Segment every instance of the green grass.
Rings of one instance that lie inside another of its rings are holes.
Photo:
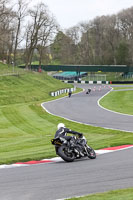
[[[44,100],[44,101],[52,99],[49,92],[56,91],[59,89],[70,87],[74,87],[71,85],[67,85],[51,77],[46,75],[46,73],[38,73],[34,72],[32,73],[25,73],[24,75],[14,76],[4,76],[0,77],[0,105],[6,105],[20,103],[24,103]]]
[[[86,197],[72,198],[68,200],[133,200],[133,188],[128,188],[130,189],[126,189],[116,190],[112,191],[103,193],[99,193],[85,196]]]
[[[119,87],[114,89],[116,90],[109,93],[109,94],[102,99],[100,100],[100,104],[104,107],[110,110],[111,110],[122,113],[133,115],[133,92],[132,90],[126,91],[116,91],[119,89],[124,89],[123,87]]]
[[[59,117],[55,117],[50,115],[41,108],[40,104],[31,104],[21,104],[9,106],[5,106],[1,107],[0,114],[0,126],[1,124],[0,133],[0,164],[7,163],[11,163],[19,161],[26,161],[36,159],[36,160],[46,158],[54,157],[55,156],[54,146],[51,145],[50,141],[54,136],[58,122],[62,122],[72,129],[80,132],[84,132],[84,134],[88,140],[90,145],[96,149],[113,146],[127,144],[133,144],[133,133],[127,133],[119,131],[110,131],[109,129],[97,128],[91,126],[83,125],[72,122],[62,119]]]
[[[72,87],[72,85],[60,82],[59,80],[56,80],[49,76],[45,73],[27,72],[25,74],[17,76],[1,76],[0,79],[0,164],[4,164],[17,162],[22,161],[27,161],[35,159],[38,160],[40,159],[53,157],[57,155],[55,155],[54,146],[51,145],[50,141],[54,136],[58,122],[64,122],[68,128],[69,127],[74,130],[84,133],[89,142],[89,145],[96,149],[113,146],[127,144],[133,144],[133,134],[124,132],[101,128],[84,125],[68,121],[64,119],[50,115],[42,109],[41,104],[42,102],[54,99],[56,98],[50,96],[50,92],[53,91],[64,88]]]
[[[14,67],[10,64],[11,65],[6,65],[0,62],[0,76],[4,76],[8,74],[14,73],[15,74],[19,74],[17,73],[22,74],[26,73],[25,70],[17,67],[16,66]]]
[[[133,89],[133,85],[130,86],[132,87],[113,87],[114,90],[118,90],[129,89]]]
[[[45,118],[39,117],[37,113],[34,111],[33,107],[38,108],[38,103],[40,108],[43,114],[43,111],[40,105],[41,102],[51,100],[58,97],[51,97],[50,94],[51,91],[55,91],[59,89],[73,87],[72,85],[63,83],[58,80],[53,79],[52,77],[48,76],[44,73],[27,72],[25,74],[17,76],[1,76],[0,79],[0,164],[5,163],[12,163],[15,161],[30,160],[34,158],[38,159],[43,157],[52,156],[54,153],[50,151],[50,145],[51,147],[50,141],[51,137],[50,137],[45,134],[49,134],[49,129],[47,132],[47,128],[52,127],[54,123],[48,122]],[[64,96],[64,94],[60,96]]]
[[[56,156],[54,146],[52,146],[50,141],[54,136],[56,129],[58,123],[61,122],[65,123],[67,127],[80,132],[83,132],[88,140],[90,145],[95,149],[126,144],[133,144],[133,133],[118,131],[85,125],[80,124],[76,123],[50,115],[41,107],[41,103],[45,101],[51,100],[56,98],[50,96],[50,91],[55,91],[59,89],[71,87],[71,85],[66,84],[52,78],[48,76],[44,73],[30,73],[26,72],[22,75],[16,76],[1,76],[0,79],[0,164],[6,164],[18,162],[23,161],[35,160],[39,160],[45,158],[50,158]],[[131,200],[133,195],[133,189],[127,189],[123,190],[113,191],[107,193],[91,195],[78,199],[89,200],[102,200],[106,199],[113,200]],[[123,92],[118,95],[117,92],[112,92],[101,101],[105,99],[104,104],[109,104],[108,101],[112,102],[111,98],[115,100],[117,107],[117,100],[120,106],[122,103],[122,109],[125,105],[132,109],[132,93],[123,93]],[[0,65],[0,73],[4,70],[6,71],[7,66]],[[111,94],[117,94],[117,96],[108,96]],[[111,107],[114,107],[113,103]],[[76,198],[72,198],[73,200]]]

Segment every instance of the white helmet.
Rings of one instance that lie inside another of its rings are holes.
[[[63,128],[65,128],[65,125],[63,123],[59,123],[57,126],[58,129]]]

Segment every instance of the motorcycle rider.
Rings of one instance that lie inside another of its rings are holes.
[[[74,137],[70,136],[67,136],[67,133],[72,133],[70,134],[78,135],[79,138],[82,138],[83,136],[83,134],[72,130],[65,127],[65,124],[61,123],[60,122],[57,126],[57,130],[55,134],[55,138],[60,137],[61,137],[67,140],[68,141],[69,141]],[[56,152],[57,154],[57,150],[56,148]]]
[[[70,98],[72,94],[71,88],[68,93],[68,97]]]
[[[67,133],[71,133],[75,135],[79,135],[77,136],[82,137],[83,135],[83,134],[72,130],[65,127],[65,124],[61,123],[60,122],[57,126],[57,130],[58,129],[55,134],[55,138],[58,137],[62,137],[69,141],[70,139],[71,141],[72,136],[67,136]]]
[[[87,94],[89,94],[91,92],[91,88],[90,87],[86,93]]]

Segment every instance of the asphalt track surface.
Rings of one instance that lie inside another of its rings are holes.
[[[133,132],[133,114],[132,116],[124,115],[117,113],[111,112],[102,108],[98,105],[98,100],[103,96],[108,93],[111,89],[107,84],[106,86],[94,85],[89,86],[86,84],[78,84],[80,85],[75,85],[77,86],[85,89],[85,91],[78,94],[72,95],[71,99],[69,97],[57,100],[58,101],[53,101],[46,103],[42,104],[50,113],[78,122],[80,122],[94,126],[120,130]],[[87,95],[86,92],[88,88],[91,88],[92,89],[91,93]],[[96,90],[94,92],[93,89],[94,89]],[[116,91],[112,91],[110,92],[114,92]]]
[[[52,200],[64,198],[68,197],[85,195],[93,193],[102,192],[124,188],[133,187],[133,169],[132,171],[133,161],[132,157],[133,153],[133,148],[122,151],[119,151],[111,153],[104,154],[97,156],[97,159],[93,160],[88,159],[80,160],[70,163],[60,162],[47,164],[33,165],[29,167],[25,167],[6,169],[0,169],[0,200]]]
[[[133,148],[121,151],[99,155],[96,160],[84,159],[75,161],[71,163],[67,163],[63,161],[55,163],[34,165],[28,167],[24,167],[7,169],[0,169],[0,200],[53,200],[76,196],[85,195],[98,192],[103,192],[111,190],[133,187],[133,169],[132,171],[133,161],[132,157],[133,153]],[[90,106],[90,100],[91,96],[86,96],[83,92],[78,95],[73,96],[69,99],[65,97],[63,100],[71,103],[73,98],[76,104],[76,99],[81,102],[83,108],[88,99]],[[99,99],[99,94],[103,94],[109,90],[99,91],[91,94],[94,99]],[[91,112],[91,116],[94,116],[94,112],[95,111]],[[80,119],[82,119],[82,113],[80,113]],[[82,101],[86,101],[85,102],[83,107]],[[76,108],[78,116],[79,114]],[[61,112],[64,113],[64,111]]]

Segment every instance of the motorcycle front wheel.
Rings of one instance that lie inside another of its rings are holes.
[[[75,157],[73,152],[69,152],[68,150],[69,150],[67,146],[65,145],[61,145],[63,146],[60,146],[58,150],[58,154],[63,160],[67,162],[71,162],[74,161]]]
[[[87,146],[87,156],[91,159],[95,159],[96,158],[96,154],[94,150],[90,147]]]

